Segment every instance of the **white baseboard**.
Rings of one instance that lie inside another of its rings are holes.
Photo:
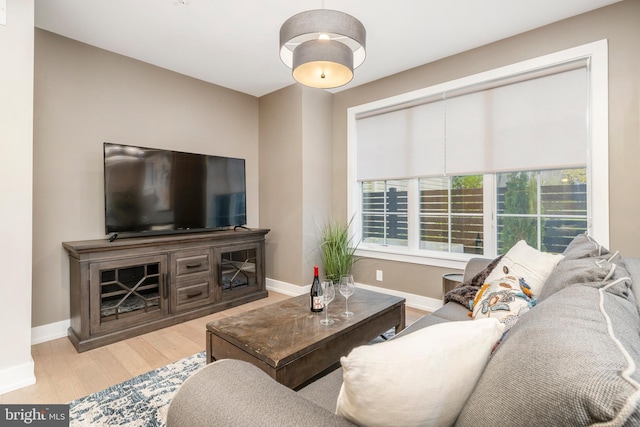
[[[303,286],[299,286],[295,285],[289,283],[266,278],[266,286],[267,290],[271,290],[280,293],[290,296],[298,296],[310,292],[310,285]]]
[[[33,345],[67,336],[67,332],[70,325],[70,319],[65,320],[41,326],[31,328],[31,344]]]
[[[363,284],[358,284],[355,286],[373,291],[401,297],[406,299],[406,306],[425,311],[432,312],[442,307],[443,303],[441,299],[436,299],[432,298],[390,289],[384,288]]]
[[[364,284],[356,284],[361,288],[405,298],[407,306],[421,310],[431,312],[435,311],[443,305],[441,300],[393,290]],[[70,319],[36,327],[31,329],[31,344],[33,345],[60,338],[66,337],[70,326]],[[308,293],[311,285],[301,286],[294,285],[289,283],[266,278],[266,288],[270,290],[290,296],[296,296]]]
[[[406,306],[425,311],[432,312],[443,306],[442,300],[422,296],[394,290],[393,290],[359,283],[355,286],[365,289],[396,296],[406,299]],[[266,288],[289,296],[297,296],[310,292],[310,285],[303,286],[299,286],[271,279],[266,279]]]
[[[35,384],[36,380],[34,372],[34,363],[32,358],[30,358],[30,362],[25,363],[0,370],[0,395],[6,393],[22,388],[29,385]]]

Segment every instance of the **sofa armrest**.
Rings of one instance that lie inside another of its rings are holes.
[[[171,401],[167,415],[167,427],[230,426],[276,426],[281,427],[292,426],[354,426],[346,420],[304,398],[294,391],[278,383],[262,370],[246,362],[232,359],[222,359],[207,366],[195,373],[182,384]]]
[[[477,257],[472,257],[467,263],[464,272],[463,281],[466,282],[472,278],[478,273],[488,266],[492,261],[492,259]]]

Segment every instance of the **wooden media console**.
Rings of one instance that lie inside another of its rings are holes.
[[[84,351],[262,298],[266,298],[264,248],[267,229],[220,231],[122,239],[111,242],[105,239],[69,242],[62,242],[69,255],[70,275],[70,318],[69,338],[79,353]]]

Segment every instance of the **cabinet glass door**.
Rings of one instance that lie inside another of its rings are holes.
[[[108,269],[100,271],[101,307],[101,314],[102,322],[112,319],[116,320],[122,318],[130,313],[148,313],[159,309],[160,303],[160,284],[159,263],[154,263],[123,268]]]
[[[166,266],[166,262],[164,257],[133,258],[129,263],[115,262],[96,263],[91,266],[91,285],[93,289],[91,299],[91,307],[92,329],[93,333],[114,330],[126,325],[144,322],[161,316],[167,312],[167,304],[162,301],[166,298],[164,289]]]
[[[221,278],[220,282],[223,294],[237,290],[258,286],[257,267],[257,248],[253,248],[230,251],[221,253]]]

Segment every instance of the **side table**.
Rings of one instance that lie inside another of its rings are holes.
[[[442,278],[442,286],[443,292],[442,296],[443,302],[445,294],[463,282],[463,273],[445,273]]]

